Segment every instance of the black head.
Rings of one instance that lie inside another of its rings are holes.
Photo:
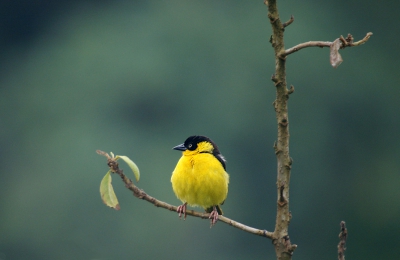
[[[200,136],[194,135],[196,136],[192,136],[188,137],[184,143],[173,148],[173,149],[178,150],[184,151],[187,150],[193,151],[197,149],[199,143],[204,142],[204,141],[209,142],[213,146],[213,150],[209,152],[213,154],[221,163],[223,165],[224,169],[226,168],[225,159],[219,151],[218,146],[209,138],[205,136]]]

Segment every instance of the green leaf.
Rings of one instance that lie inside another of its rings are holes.
[[[127,163],[129,167],[130,167],[134,174],[137,182],[139,181],[140,177],[140,173],[139,169],[135,163],[130,159],[126,156],[117,155],[116,158],[117,159],[121,158],[121,159],[125,161],[125,163]]]
[[[109,170],[106,175],[103,178],[100,185],[100,194],[103,201],[106,205],[113,208],[117,210],[121,209],[120,208],[117,198],[114,192],[114,190],[111,184],[112,179],[111,178],[111,173]]]

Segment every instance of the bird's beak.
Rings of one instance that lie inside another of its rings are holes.
[[[181,144],[179,145],[174,147],[171,149],[183,151],[187,150],[187,148],[183,145],[185,144]]]

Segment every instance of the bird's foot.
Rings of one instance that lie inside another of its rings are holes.
[[[186,209],[187,203],[185,203],[177,207],[177,212],[179,213],[179,217],[180,219],[183,213],[184,216],[184,221],[186,218]]]
[[[217,210],[215,206],[213,207],[213,211],[210,213],[209,218],[211,220],[211,224],[210,227],[211,227],[216,224],[217,220],[218,222],[219,215]]]

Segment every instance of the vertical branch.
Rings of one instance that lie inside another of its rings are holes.
[[[288,231],[291,215],[289,209],[289,191],[290,173],[292,161],[289,155],[289,123],[287,102],[290,94],[294,91],[292,87],[290,92],[287,88],[286,76],[285,59],[283,55],[285,51],[284,42],[284,28],[279,16],[276,0],[269,0],[264,2],[268,7],[268,15],[272,28],[273,33],[270,40],[275,53],[275,73],[271,76],[276,88],[276,99],[273,104],[275,108],[278,128],[278,135],[274,147],[277,158],[277,212],[275,229],[273,235],[273,241],[275,248],[277,259],[281,260],[286,259],[291,259],[292,253],[296,246],[291,244],[289,238]]]
[[[344,221],[341,221],[340,225],[341,227],[341,231],[339,235],[339,239],[340,239],[338,246],[338,259],[341,260],[345,260],[345,253],[346,247],[347,233],[348,235],[346,225]]]

